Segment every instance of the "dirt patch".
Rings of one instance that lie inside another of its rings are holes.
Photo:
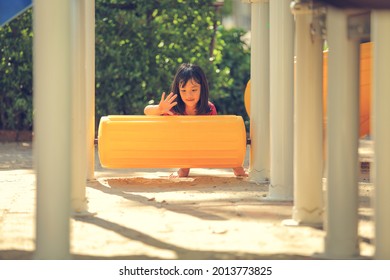
[[[71,217],[71,254],[74,259],[322,259],[326,232],[321,228],[306,226],[285,226],[284,221],[292,219],[293,202],[267,201],[268,186],[263,184],[255,184],[245,179],[234,177],[231,170],[213,169],[193,169],[189,178],[169,179],[169,175],[173,170],[145,169],[109,170],[100,167],[96,153],[96,180],[87,182],[86,193],[88,201],[88,214]],[[35,221],[36,196],[35,176],[32,166],[32,143],[0,143],[0,259],[34,259],[35,241]],[[373,254],[373,210],[371,206],[373,187],[368,184],[359,184],[359,244],[362,258],[371,258]]]

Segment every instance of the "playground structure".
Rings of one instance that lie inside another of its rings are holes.
[[[359,256],[357,224],[357,185],[359,118],[359,46],[362,41],[373,41],[372,62],[372,137],[375,142],[375,259],[390,259],[390,224],[387,216],[390,211],[390,174],[387,169],[390,164],[390,128],[386,122],[390,117],[389,102],[390,81],[387,76],[390,44],[390,5],[378,5],[381,1],[350,1],[345,10],[325,3],[329,1],[249,0],[252,12],[251,73],[250,135],[251,141],[250,180],[257,182],[270,182],[269,200],[294,200],[292,219],[286,223],[298,225],[325,225],[326,233],[324,255],[328,258],[355,258]],[[51,1],[35,0],[34,5],[34,107],[35,148],[37,179],[37,226],[36,259],[69,259],[69,213],[71,209],[80,214],[89,214],[85,194],[85,179],[93,179],[94,113],[94,1]],[[323,159],[323,96],[322,91],[324,38],[328,44],[327,146],[326,163]],[[326,169],[326,184],[323,191],[323,173]],[[294,55],[296,59],[294,76]],[[354,3],[364,3],[355,7]]]
[[[371,103],[371,93],[372,89],[371,82],[372,68],[371,70],[372,60],[371,54],[372,50],[372,42],[360,43],[360,67],[359,71],[360,81],[360,88],[359,86],[360,98],[359,102],[360,112],[359,135],[361,137],[370,136],[370,125]],[[326,128],[327,124],[327,116],[326,112],[327,110],[326,106],[328,89],[327,85],[328,83],[327,79],[328,63],[328,51],[324,51],[323,56],[323,127]],[[250,116],[250,81],[248,81],[244,94],[244,99],[246,111]]]

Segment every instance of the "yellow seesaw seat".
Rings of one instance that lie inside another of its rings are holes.
[[[246,151],[246,134],[244,122],[241,116],[226,115],[208,116],[140,116],[105,116],[101,118],[98,131],[98,150],[101,166],[108,168],[194,168],[198,167],[207,168],[228,168],[242,166]]]

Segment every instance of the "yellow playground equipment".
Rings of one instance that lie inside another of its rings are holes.
[[[207,168],[229,168],[242,166],[246,151],[246,134],[244,122],[241,116],[226,115],[208,116],[140,116],[105,116],[101,118],[98,131],[98,150],[101,166],[108,168],[194,168],[198,167]]]
[[[98,131],[98,149],[100,161],[103,167],[110,168],[194,168],[198,167],[209,168],[228,168],[242,166],[245,157],[246,147],[246,134],[244,122],[241,116],[225,115],[216,116],[105,116],[101,118]],[[370,134],[371,79],[371,51],[372,43],[362,43],[360,54],[360,137]],[[323,89],[324,113],[323,118],[324,128],[326,127],[327,61],[328,54],[324,51],[323,70],[324,76]],[[250,114],[250,80],[245,90],[245,106],[249,116]]]
[[[370,123],[371,101],[371,54],[372,42],[362,43],[360,46],[360,134],[360,138],[370,134]],[[327,66],[328,52],[325,50],[323,58],[323,102],[324,106],[323,115],[323,119],[324,127],[326,127],[327,119],[326,115],[327,103]],[[244,99],[247,113],[250,115],[250,80],[246,86]]]

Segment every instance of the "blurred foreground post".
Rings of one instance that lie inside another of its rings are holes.
[[[37,191],[36,232],[36,259],[70,259],[70,209],[71,177],[71,85],[71,1],[54,0],[50,1],[36,0],[33,5],[33,17],[34,39],[33,43],[34,99],[34,151]]]
[[[327,23],[327,35],[329,47],[328,60],[328,87],[327,114],[328,118],[327,133],[328,137],[327,156],[326,223],[325,254],[331,258],[350,258],[359,256],[358,223],[358,150],[359,128],[359,41],[348,36],[348,17],[354,11],[342,10],[328,6]]]
[[[375,156],[375,169],[374,174],[375,196],[374,200],[375,214],[375,259],[390,259],[390,221],[389,217],[390,209],[390,174],[389,170],[390,162],[390,127],[388,123],[390,116],[389,103],[390,105],[390,80],[388,76],[390,61],[390,36],[389,32],[390,28],[390,10],[384,10],[379,11],[374,10],[371,16],[371,21],[373,48],[373,111],[373,129]]]

